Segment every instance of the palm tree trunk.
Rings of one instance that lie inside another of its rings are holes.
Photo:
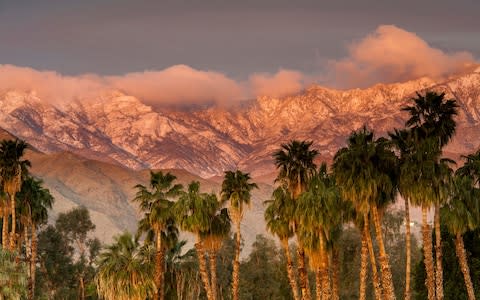
[[[31,245],[32,251],[30,263],[31,281],[31,298],[28,298],[31,300],[35,298],[35,294],[36,274],[36,268],[37,248],[37,244],[36,225],[32,223],[31,232]]]
[[[387,300],[392,300],[396,299],[392,277],[391,269],[390,268],[388,256],[385,249],[383,238],[381,225],[376,205],[373,205],[372,208],[374,224],[376,235],[376,239],[378,243],[379,251],[379,259],[382,272],[381,271],[383,289],[384,291],[384,295]]]
[[[428,300],[436,300],[435,291],[434,266],[432,248],[432,236],[431,229],[427,221],[427,212],[428,208],[426,206],[422,206],[422,231],[423,241],[424,261],[426,272],[426,279],[425,283],[427,288],[428,294]]]
[[[233,271],[232,278],[233,276],[232,288],[233,300],[238,300],[239,294],[239,282],[240,262],[240,258],[241,236],[241,226],[240,228],[241,223],[241,219],[239,217],[236,221],[236,243],[235,254],[233,264]]]
[[[435,214],[434,218],[435,234],[435,242],[436,264],[435,276],[436,288],[436,300],[443,300],[444,296],[443,287],[443,276],[442,253],[441,240],[440,217],[440,206],[437,202],[435,205]]]
[[[79,277],[80,293],[80,300],[85,300],[85,287],[84,278],[84,274],[81,274],[80,279]]]
[[[456,254],[459,260],[459,264],[464,277],[465,285],[467,290],[468,300],[474,300],[476,299],[472,282],[465,249],[462,235],[458,233],[457,232],[456,237],[455,244]]]
[[[218,298],[217,293],[217,273],[216,269],[217,264],[216,261],[217,255],[215,250],[211,250],[209,254],[210,265],[211,281],[211,290],[213,298],[213,300],[215,300]]]
[[[212,293],[212,291],[208,272],[207,267],[205,252],[202,245],[201,246],[201,241],[198,241],[195,245],[196,250],[199,261],[199,267],[201,278],[203,282],[208,300],[214,300]]]
[[[409,201],[407,197],[405,197],[405,221],[406,255],[406,265],[405,290],[404,299],[406,300],[410,300],[411,298],[410,277],[411,279],[411,235],[410,220],[409,205]]]
[[[12,219],[11,231],[10,236],[10,250],[14,250],[15,249],[16,233],[16,218],[15,199],[15,193],[12,192],[12,195],[10,195],[10,208]]]
[[[367,238],[365,228],[362,232],[361,247],[361,264],[360,273],[359,296],[359,300],[366,300],[366,291],[367,275],[368,269],[367,271],[368,263],[368,254],[369,248],[367,242]]]
[[[8,204],[6,203],[3,209],[3,213],[2,232],[2,246],[4,249],[8,249],[9,245],[9,241],[8,232],[9,223]]]
[[[323,234],[319,234],[320,239],[320,243],[321,261],[320,267],[321,269],[321,283],[322,283],[321,287],[322,291],[321,293],[322,297],[320,298],[324,299],[329,300],[331,299],[331,291],[330,278],[328,270],[329,269],[328,264],[328,255],[326,249],[326,243],[325,238]]]
[[[298,263],[298,267],[300,283],[300,287],[303,300],[310,300],[311,298],[307,271],[306,266],[306,259],[305,252],[303,248],[299,243],[298,246],[297,251]]]
[[[25,255],[25,260],[29,262],[31,264],[31,257],[32,253],[31,244],[31,239],[29,239],[28,234],[28,230],[29,226],[27,222],[24,225]],[[32,280],[32,270],[31,265],[30,265],[28,269],[27,268],[28,279],[27,283],[28,291],[28,298],[29,300],[33,299],[33,295],[32,288],[33,285]]]
[[[286,257],[287,263],[287,273],[289,281],[291,287],[294,300],[299,300],[301,299],[299,294],[297,281],[297,277],[295,273],[291,255],[289,247],[288,238],[286,238],[282,240],[282,245],[284,249]]]
[[[163,261],[161,237],[161,231],[159,230],[155,230],[156,240],[155,266],[155,271],[154,280],[156,288],[156,290],[153,296],[153,300],[163,300],[162,282],[163,266]]]
[[[339,277],[339,269],[340,265],[339,258],[339,251],[334,246],[332,253],[332,263],[331,268],[332,266],[332,300],[339,300],[339,288],[340,284]]]
[[[315,271],[315,278],[316,296],[316,300],[323,300],[322,295],[322,279],[323,275],[322,272],[321,267],[318,267]]]
[[[364,213],[364,233],[366,237],[367,241],[368,250],[369,252],[371,265],[372,269],[373,285],[374,289],[375,297],[376,300],[381,300],[382,298],[382,288],[379,276],[378,275],[378,270],[377,268],[375,255],[374,251],[373,244],[370,233],[368,215]]]

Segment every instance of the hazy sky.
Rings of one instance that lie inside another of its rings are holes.
[[[66,75],[93,73],[104,75],[116,75],[147,70],[161,70],[173,65],[184,64],[199,70],[212,70],[220,72],[236,80],[244,79],[255,72],[275,72],[282,68],[313,74],[324,67],[327,61],[341,58],[347,55],[349,45],[375,31],[380,24],[392,24],[409,32],[413,32],[433,47],[446,52],[469,51],[477,60],[480,56],[480,0],[435,1],[407,0],[398,1],[390,0],[283,1],[279,0],[233,1],[199,1],[91,0],[0,0],[0,63],[31,67],[38,70],[54,70]]]

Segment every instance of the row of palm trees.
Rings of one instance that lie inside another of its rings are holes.
[[[48,209],[51,209],[54,200],[48,189],[44,188],[41,180],[33,177],[29,173],[30,161],[22,159],[28,146],[24,141],[17,140],[3,140],[0,144],[0,209],[2,221],[1,247],[3,252],[8,251],[9,255],[14,255],[16,262],[23,261],[28,262],[27,272],[28,276],[27,284],[28,288],[28,299],[34,299],[35,281],[35,277],[37,262],[37,232],[39,227],[47,222],[48,216]]]
[[[400,195],[405,201],[406,264],[405,299],[411,299],[411,250],[409,204],[422,208],[422,230],[424,261],[427,275],[426,282],[429,300],[443,300],[443,279],[440,224],[444,224],[456,238],[456,249],[470,300],[475,298],[462,237],[464,233],[480,226],[479,196],[480,168],[480,151],[467,156],[464,166],[453,172],[451,160],[442,157],[442,151],[455,133],[456,124],[454,120],[458,108],[454,100],[446,100],[444,94],[428,92],[413,99],[413,104],[404,108],[410,116],[403,129],[396,129],[386,137],[376,138],[373,132],[365,127],[353,132],[347,140],[347,145],[335,154],[330,171],[324,162],[317,169],[316,160],[319,151],[312,149],[313,142],[294,140],[282,146],[273,156],[278,172],[275,189],[270,200],[266,201],[265,218],[268,230],[278,237],[285,252],[287,273],[294,300],[308,300],[313,298],[308,275],[309,269],[315,273],[315,299],[339,299],[339,256],[338,241],[345,226],[356,226],[361,233],[361,266],[359,282],[359,299],[366,299],[368,265],[370,262],[375,299],[396,299],[395,289],[382,231],[382,212]],[[186,189],[175,183],[176,177],[169,173],[151,172],[149,186],[137,185],[135,201],[144,213],[136,237],[125,235],[101,254],[97,279],[98,292],[106,299],[165,299],[165,255],[178,241],[179,230],[190,232],[196,236],[195,250],[197,254],[200,276],[208,300],[218,300],[217,283],[217,252],[230,232],[232,221],[235,226],[235,250],[232,279],[232,299],[238,299],[240,269],[241,223],[244,211],[251,199],[251,193],[257,186],[247,173],[227,171],[225,175],[219,197],[215,194],[201,192],[199,182],[191,182]],[[433,256],[432,229],[427,219],[428,210],[434,208],[435,260]],[[296,238],[296,264],[290,251],[291,238]],[[372,225],[376,247],[371,234]],[[143,247],[138,245],[143,238]]]
[[[196,238],[195,248],[197,255],[201,278],[208,300],[218,300],[217,265],[217,255],[225,238],[230,235],[231,221],[235,222],[236,234],[236,247],[233,268],[232,299],[238,299],[239,291],[239,266],[241,239],[240,226],[245,207],[250,203],[251,191],[258,186],[252,182],[249,175],[240,171],[232,172],[226,172],[220,197],[213,193],[205,193],[200,191],[200,183],[195,181],[191,182],[185,191],[182,185],[174,183],[176,177],[170,173],[156,172],[151,171],[149,186],[139,185],[135,186],[137,193],[133,201],[137,203],[144,214],[139,223],[137,235],[134,240],[129,235],[118,237],[116,242],[100,255],[97,277],[96,281],[99,294],[106,299],[144,299],[148,296],[156,300],[165,298],[165,258],[166,252],[177,244],[179,229],[194,234]],[[130,267],[139,267],[131,271],[130,276],[139,280],[148,278],[149,271],[152,277],[143,284],[131,281],[129,285],[122,283],[127,270],[122,267],[119,257],[128,258],[137,263],[129,263]],[[133,246],[143,236],[144,244],[139,249]],[[153,269],[147,266],[150,258],[155,261]],[[228,203],[228,209],[224,206]]]
[[[454,100],[446,100],[443,94],[428,92],[413,99],[413,104],[402,109],[411,114],[403,129],[396,129],[386,138],[375,138],[374,133],[365,127],[352,133],[347,141],[347,146],[335,153],[331,174],[323,163],[318,170],[314,162],[318,152],[310,148],[313,142],[295,141],[283,145],[274,155],[276,165],[279,171],[276,181],[278,185],[265,212],[268,229],[279,238],[286,253],[288,275],[294,299],[312,299],[307,275],[305,253],[307,253],[312,270],[316,272],[316,299],[338,299],[338,271],[335,258],[335,245],[342,227],[347,223],[356,225],[362,234],[360,285],[360,299],[366,299],[366,276],[369,255],[372,271],[375,299],[396,299],[390,266],[383,239],[381,220],[383,210],[400,195],[405,199],[406,253],[405,299],[411,299],[411,253],[409,203],[422,209],[422,230],[424,261],[427,275],[426,282],[429,300],[443,299],[443,277],[440,223],[444,223],[456,238],[456,249],[470,300],[475,298],[461,235],[480,226],[479,207],[480,150],[466,157],[466,163],[454,173],[451,167],[453,161],[442,157],[442,150],[455,133],[456,124],[453,118],[457,113],[457,105]],[[294,235],[297,241],[298,270],[294,269],[288,242]],[[429,208],[434,208],[435,260],[432,249],[432,230],[426,218]],[[378,252],[376,256],[370,233],[370,223],[373,225]],[[377,268],[377,255],[380,269]]]

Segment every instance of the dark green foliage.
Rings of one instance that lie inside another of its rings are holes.
[[[291,299],[291,294],[287,276],[285,259],[280,250],[276,246],[274,241],[261,235],[257,235],[256,240],[253,245],[253,248],[247,260],[241,264],[240,291],[240,299]]]

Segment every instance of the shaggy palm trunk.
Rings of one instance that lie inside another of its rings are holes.
[[[287,273],[289,281],[291,287],[294,300],[299,300],[301,299],[299,294],[297,281],[297,277],[295,273],[291,255],[289,247],[288,238],[286,238],[282,240],[282,245],[284,249],[286,257],[287,263]]]
[[[359,296],[359,300],[365,300],[366,298],[366,289],[367,277],[368,269],[367,271],[368,263],[368,254],[369,248],[367,242],[367,238],[365,228],[362,233],[361,248],[361,264],[360,273]]]
[[[432,235],[430,226],[428,225],[427,216],[427,212],[428,208],[426,206],[422,206],[422,233],[423,241],[424,261],[426,273],[426,278],[425,283],[427,288],[428,294],[428,300],[436,300],[435,291],[434,266],[432,250]]]
[[[302,295],[302,299],[305,300],[310,300],[311,298],[307,271],[306,266],[306,259],[305,252],[302,246],[299,244],[297,249],[298,265],[298,269],[300,281],[300,287]]]
[[[435,242],[436,264],[435,276],[436,290],[436,300],[443,300],[444,296],[443,287],[443,276],[442,253],[441,240],[440,217],[440,206],[437,202],[435,205],[435,214],[434,218],[435,234]]]
[[[216,268],[217,264],[216,261],[217,255],[215,250],[211,250],[209,254],[210,263],[211,283],[211,290],[213,298],[213,300],[215,300],[218,298],[217,293],[217,270],[216,272],[217,266]]]
[[[373,244],[370,233],[368,215],[364,213],[364,233],[367,241],[368,251],[369,253],[372,270],[373,284],[374,289],[375,297],[376,300],[381,300],[382,298],[382,288],[381,284],[380,279],[378,276],[378,270],[377,268],[375,255],[374,251]]]
[[[393,282],[391,270],[390,268],[388,256],[386,252],[383,239],[382,230],[377,207],[373,204],[372,208],[374,224],[376,235],[376,239],[378,243],[379,251],[379,259],[382,272],[381,271],[382,281],[382,285],[384,293],[385,299],[392,300],[396,299],[395,295]]]
[[[164,296],[163,289],[163,274],[164,256],[162,246],[161,232],[160,230],[156,230],[156,242],[155,265],[155,273],[154,280],[156,288],[156,291],[153,298],[155,300],[163,300]]]
[[[233,300],[238,300],[239,294],[239,282],[240,262],[240,258],[241,236],[241,228],[240,219],[239,217],[237,221],[236,219],[236,243],[235,254],[233,264],[233,271],[232,278],[233,276],[232,288]]]
[[[411,237],[410,220],[409,205],[409,201],[407,197],[405,197],[405,224],[406,246],[406,261],[405,286],[405,290],[404,299],[406,300],[410,300],[411,298],[410,277],[411,279]]]
[[[474,300],[476,299],[472,282],[465,249],[462,234],[461,236],[458,232],[456,235],[455,246],[456,252],[459,262],[460,268],[463,274],[466,288],[467,290],[468,300]]]
[[[85,300],[85,287],[84,280],[84,276],[83,273],[80,277],[79,281],[80,289],[80,295],[79,299],[81,300]]]
[[[339,269],[340,265],[339,258],[339,253],[338,249],[334,248],[333,247],[332,258],[332,265],[331,263],[332,271],[332,300],[339,300],[339,287],[340,283],[339,276]]]
[[[35,297],[36,269],[37,249],[37,247],[36,224],[32,224],[31,231],[31,253],[30,262],[31,282],[31,297],[33,297],[29,299],[34,299]]]
[[[10,241],[10,250],[12,250],[12,252],[15,248],[16,236],[16,221],[15,202],[15,194],[13,191],[10,196],[10,210],[12,218],[11,226]]]
[[[195,245],[199,262],[199,267],[201,278],[203,282],[208,300],[214,300],[211,287],[207,266],[205,254],[205,252],[202,245],[200,241],[198,241]]]

